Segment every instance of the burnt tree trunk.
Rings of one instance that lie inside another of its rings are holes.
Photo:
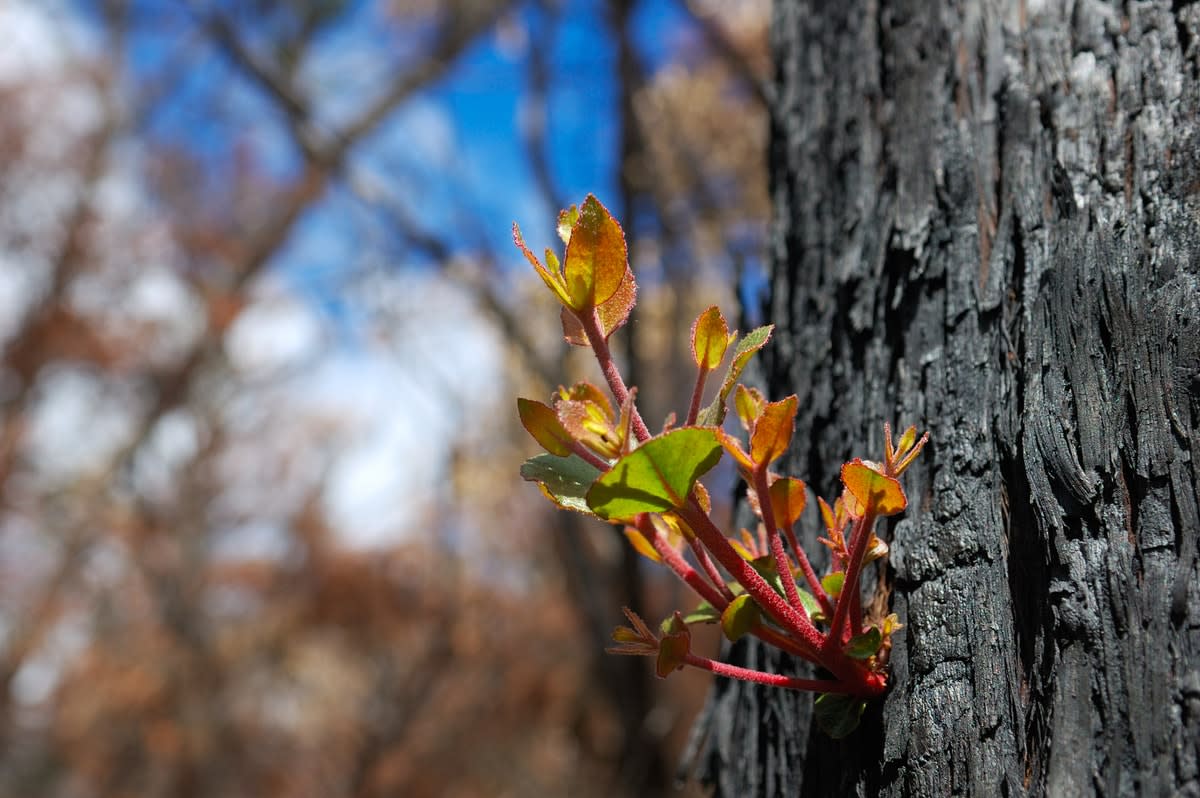
[[[711,699],[704,773],[722,796],[1200,795],[1200,582],[1197,575],[1200,459],[1200,2],[777,0],[774,27],[777,76],[771,155],[775,214],[769,318],[779,326],[765,357],[765,385],[774,399],[795,391],[801,407],[790,470],[823,495],[835,496],[838,465],[853,454],[880,457],[883,421],[930,429],[933,443],[904,479],[912,504],[898,522],[881,528],[893,551],[879,582],[905,626],[895,642],[890,695],[870,708],[854,736],[835,742],[810,729],[810,696],[721,682]],[[788,658],[746,645],[731,652],[737,660],[789,671]]]

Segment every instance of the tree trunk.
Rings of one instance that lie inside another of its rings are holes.
[[[771,157],[775,214],[769,318],[779,326],[764,361],[770,397],[798,393],[801,407],[789,470],[833,498],[840,463],[852,455],[881,456],[883,421],[929,429],[933,442],[903,480],[912,502],[906,514],[880,530],[893,549],[880,583],[905,626],[896,639],[889,696],[870,707],[857,733],[835,742],[810,729],[811,696],[729,683],[719,683],[711,702],[704,772],[720,796],[949,795],[1200,795],[1200,581],[1197,576],[1200,433],[1200,2],[844,0],[834,3],[777,0],[774,29],[777,77]],[[785,657],[745,645],[733,657],[786,671],[795,667]]]

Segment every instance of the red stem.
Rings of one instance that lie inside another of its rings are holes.
[[[733,594],[729,589],[711,557],[696,537],[688,538],[689,545],[701,567],[715,586],[730,602],[733,598]]]
[[[826,693],[864,694],[861,686],[838,681],[809,679],[773,674],[716,661],[689,653],[684,658],[685,663],[721,676],[772,686]]]
[[[762,640],[780,649],[818,665],[822,665],[822,658],[820,653],[805,644],[790,637],[770,627],[760,623],[750,629],[750,633]]]
[[[789,603],[798,611],[804,612],[797,590],[788,555],[784,549],[781,535],[775,521],[769,490],[766,464],[757,464],[753,473],[754,485],[763,522],[767,530],[771,550]]]
[[[649,514],[644,513],[637,515],[636,524],[638,529],[652,545],[665,564],[699,595],[719,611],[723,611],[728,604],[728,599],[716,588],[708,583],[699,572],[692,568],[653,525]]]
[[[686,422],[688,426],[695,424],[699,414],[705,382],[710,370],[701,365],[698,369],[697,379],[694,387]]]
[[[853,532],[853,537],[846,574],[826,642],[826,650],[832,647],[840,650],[843,640],[843,630],[849,609],[858,590],[858,581],[863,565],[863,560],[868,539],[876,517],[876,512],[870,507],[856,523]]]
[[[820,634],[805,614],[788,604],[733,548],[704,512],[693,501],[688,507],[680,511],[681,515],[716,559],[746,590],[759,605],[802,641],[815,649],[822,650],[823,642]]]
[[[600,323],[597,310],[593,309],[590,313],[578,313],[577,317],[583,328],[599,365],[612,392],[618,406],[623,406],[628,398],[629,391],[613,359]],[[634,433],[639,442],[644,442],[652,436],[635,405],[632,409],[632,424]]]
[[[572,439],[571,444],[571,448],[572,452],[602,472],[610,469],[612,464],[603,459],[577,441]]]

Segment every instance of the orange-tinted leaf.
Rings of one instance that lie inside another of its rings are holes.
[[[834,512],[823,498],[818,497],[818,503],[824,523],[827,529],[831,530],[835,529],[835,519]]]
[[[691,527],[674,512],[666,511],[659,514],[651,514],[652,521],[662,534],[666,535],[668,541],[672,547],[678,550],[684,540],[691,540],[695,538],[695,534]]]
[[[656,665],[656,674],[661,678],[665,678],[672,672],[682,668],[690,651],[690,633],[680,613],[676,612],[671,618],[664,622],[663,627],[664,635],[659,644],[659,650]]]
[[[711,512],[711,498],[707,490],[702,483],[696,482],[693,487],[698,503],[703,511],[707,513]]]
[[[771,503],[777,525],[782,529],[791,528],[796,522],[805,508],[807,499],[805,482],[796,478],[784,477],[774,481],[770,486],[769,490]]]
[[[868,542],[867,550],[864,552],[863,563],[867,564],[886,557],[890,550],[888,545],[874,534],[872,534]]]
[[[658,639],[639,616],[626,607],[623,611],[633,627],[617,627],[612,633],[612,639],[619,645],[605,649],[610,653],[624,655],[647,656],[656,656],[659,652],[659,643]]]
[[[597,309],[601,329],[606,339],[616,330],[625,324],[636,302],[637,289],[633,273],[627,267],[625,276],[618,288],[608,300],[600,305]],[[583,346],[590,345],[583,327],[579,320],[568,308],[564,307],[561,314],[561,321],[565,340],[572,345]]]
[[[855,504],[847,508],[853,516],[860,517],[869,509],[881,516],[895,515],[905,509],[907,502],[905,495],[898,480],[884,475],[860,459],[856,459],[843,465],[841,473],[843,483],[850,500]]]
[[[616,627],[611,634],[611,638],[615,642],[624,644],[629,643],[636,643],[641,641],[642,637],[635,631],[627,627]]]
[[[642,533],[641,531],[634,527],[626,526],[623,530],[625,535],[635,550],[652,561],[657,562],[661,562],[661,557],[650,542]]]
[[[740,468],[749,471],[753,470],[754,464],[749,455],[745,452],[737,438],[727,433],[719,428],[715,429],[717,438],[721,445],[735,460]]]
[[[521,423],[534,439],[552,455],[564,457],[571,453],[573,439],[563,426],[552,408],[540,402],[518,397],[518,409]]]
[[[610,458],[619,456],[621,448],[620,432],[614,427],[612,419],[605,414],[605,408],[590,400],[566,400],[557,402],[555,409],[558,420],[571,438],[603,457]]]
[[[692,350],[694,361],[699,368],[709,371],[719,366],[731,341],[728,326],[718,307],[713,305],[699,315],[692,327]]]
[[[742,542],[734,538],[729,538],[728,541],[731,547],[745,560],[749,562],[755,559],[758,554]]]
[[[594,195],[589,194],[580,208],[568,241],[564,261],[564,273],[566,292],[570,300],[569,306],[576,311],[590,310],[603,304],[616,292],[624,278],[628,267],[626,244],[620,225]]]
[[[798,406],[798,398],[794,394],[781,401],[767,403],[752,432],[750,456],[756,464],[768,464],[784,454],[789,446],[794,429],[794,421]]]

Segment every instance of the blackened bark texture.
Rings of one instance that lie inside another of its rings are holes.
[[[836,496],[837,466],[853,454],[880,456],[883,421],[929,428],[933,442],[905,479],[912,505],[896,524],[882,528],[893,549],[880,583],[906,627],[895,641],[891,694],[870,709],[856,735],[837,743],[810,729],[809,697],[722,683],[712,700],[705,772],[721,796],[1200,795],[1200,582],[1197,565],[1200,434],[1200,2],[1064,2],[949,0],[777,0],[774,33],[778,75],[772,148],[775,229],[770,317],[779,327],[764,364],[771,397],[797,392],[801,408],[790,468],[824,496]],[[786,671],[794,665],[749,646],[733,656]]]

